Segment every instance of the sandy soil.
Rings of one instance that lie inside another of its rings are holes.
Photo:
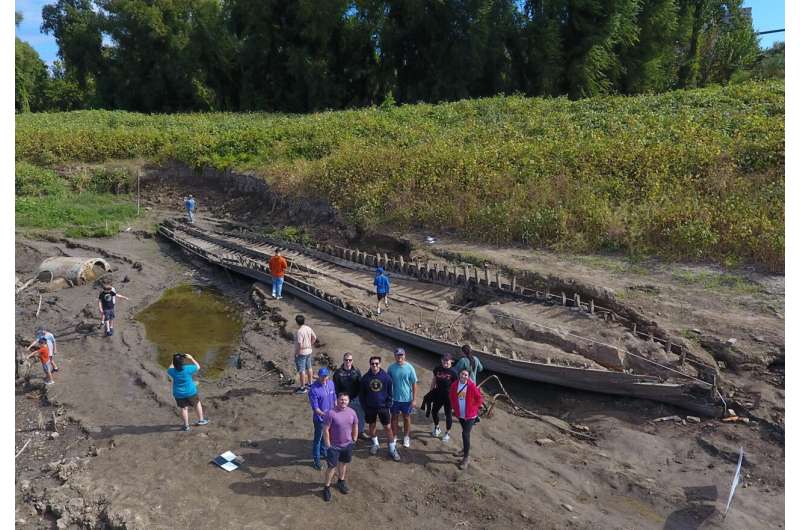
[[[56,331],[62,349],[57,384],[44,388],[37,366],[17,383],[15,449],[31,442],[16,461],[16,515],[18,528],[297,528],[320,524],[326,527],[451,528],[780,528],[784,526],[783,377],[777,359],[783,350],[782,281],[774,278],[757,279],[758,292],[682,284],[669,269],[631,272],[547,255],[442,242],[514,267],[545,270],[611,289],[674,332],[699,328],[701,340],[740,338],[731,353],[735,368],[722,370],[728,383],[748,404],[757,392],[761,398],[747,411],[750,423],[686,422],[686,412],[662,404],[579,392],[507,378],[502,380],[515,400],[531,410],[590,428],[596,443],[573,439],[543,421],[520,418],[502,404],[473,430],[473,465],[464,473],[455,466],[461,431],[456,424],[449,446],[430,436],[430,423],[421,412],[414,417],[411,449],[403,450],[400,464],[387,459],[384,439],[381,452],[373,457],[359,444],[349,478],[352,492],[346,497],[335,492],[330,505],[321,500],[321,474],[310,467],[312,426],[306,398],[290,394],[292,344],[275,321],[278,313],[290,321],[287,331],[294,332],[293,315],[303,312],[323,343],[315,350],[315,369],[351,351],[362,370],[373,353],[388,359],[396,343],[337,320],[287,296],[264,313],[251,304],[251,283],[212,269],[159,240],[142,237],[134,230],[110,239],[78,242],[108,250],[117,289],[132,299],[118,306],[117,333],[108,339],[95,331],[97,287],[89,284],[49,293],[30,288],[15,297],[17,348],[24,347],[39,323]],[[243,368],[230,367],[219,380],[201,379],[200,391],[212,424],[183,434],[164,371],[134,314],[156,300],[165,288],[187,281],[215,285],[240,306],[246,321],[239,350]],[[17,238],[16,270],[26,278],[43,257],[62,254],[88,256],[97,252],[61,243]],[[722,517],[739,447],[745,447],[744,478],[725,521]],[[409,359],[427,389],[436,357],[424,352],[409,350]],[[247,460],[241,469],[228,474],[209,462],[226,449],[242,455]],[[679,421],[650,421],[677,414]],[[53,411],[59,436],[51,436]],[[42,296],[40,316],[34,316]]]

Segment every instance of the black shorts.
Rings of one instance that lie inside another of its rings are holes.
[[[113,308],[111,309],[103,309],[103,316],[105,321],[111,321],[115,320],[115,312]]]
[[[380,420],[381,425],[386,426],[390,423],[390,412],[389,408],[380,408],[378,409],[365,407],[364,412],[365,419],[365,423],[372,424],[376,422],[376,418]]]
[[[379,301],[385,298],[386,298],[387,294],[388,293],[377,293],[377,298]]]
[[[353,447],[352,443],[343,448],[331,446],[326,450],[326,459],[330,467],[334,467],[340,462],[344,464],[350,463],[352,461]]]
[[[175,398],[176,403],[179,408],[192,407],[196,406],[199,401],[199,393],[189,397],[183,398]]]

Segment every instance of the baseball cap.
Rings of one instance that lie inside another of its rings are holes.
[[[397,348],[394,353],[395,356],[405,355],[406,353],[404,349],[402,348]]]
[[[325,377],[329,375],[329,371],[328,368],[323,367],[319,369],[318,372],[319,377]]]

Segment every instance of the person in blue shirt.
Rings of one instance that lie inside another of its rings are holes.
[[[196,201],[191,193],[185,200],[185,207],[187,211],[188,222],[192,224],[194,223],[194,213],[196,210]]]
[[[388,311],[388,295],[390,291],[390,282],[388,277],[382,267],[378,267],[376,270],[376,275],[374,281],[378,301],[377,304],[377,314],[381,314],[381,302],[383,301],[385,307]]]
[[[190,354],[176,353],[173,357],[173,362],[166,372],[172,381],[172,391],[177,405],[181,410],[181,415],[184,424],[183,430],[187,432],[191,430],[189,423],[189,407],[195,407],[199,420],[195,422],[195,425],[206,425],[210,422],[204,416],[196,384],[191,376],[200,369],[200,365]]]
[[[336,406],[337,397],[334,383],[330,378],[330,370],[326,367],[321,367],[318,372],[318,380],[311,385],[308,390],[308,397],[310,406],[312,410],[312,417],[314,429],[314,439],[312,445],[312,456],[313,460],[312,467],[318,470],[322,470],[321,463],[321,459],[323,448],[323,435],[325,414]]]
[[[404,432],[403,447],[410,447],[411,414],[417,403],[417,377],[414,367],[405,360],[406,353],[403,348],[397,348],[394,353],[396,362],[390,365],[387,372],[392,380],[392,387],[393,391],[391,413],[391,425],[395,438],[399,432],[399,416],[403,417]]]

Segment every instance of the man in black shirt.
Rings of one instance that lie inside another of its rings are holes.
[[[431,385],[431,392],[433,395],[433,400],[431,409],[434,426],[432,432],[432,436],[437,437],[442,433],[439,427],[439,409],[444,406],[445,417],[446,421],[446,431],[441,440],[446,443],[450,440],[449,432],[452,427],[452,407],[450,402],[449,393],[450,387],[458,378],[455,372],[452,368],[452,356],[449,354],[444,354],[441,359],[441,363],[433,369],[433,377]]]
[[[99,305],[101,316],[101,324],[105,324],[105,333],[107,337],[113,335],[113,322],[115,318],[115,310],[116,298],[118,297],[125,300],[129,300],[128,298],[117,293],[111,284],[105,284],[99,296]]]
[[[353,355],[349,352],[344,354],[343,359],[343,364],[333,372],[333,381],[337,395],[342,392],[348,393],[349,399],[349,405],[356,412],[358,420],[358,429],[360,437],[368,438],[364,430],[365,419],[363,408],[359,400],[360,388],[360,384],[362,376],[361,372],[353,364]]]

